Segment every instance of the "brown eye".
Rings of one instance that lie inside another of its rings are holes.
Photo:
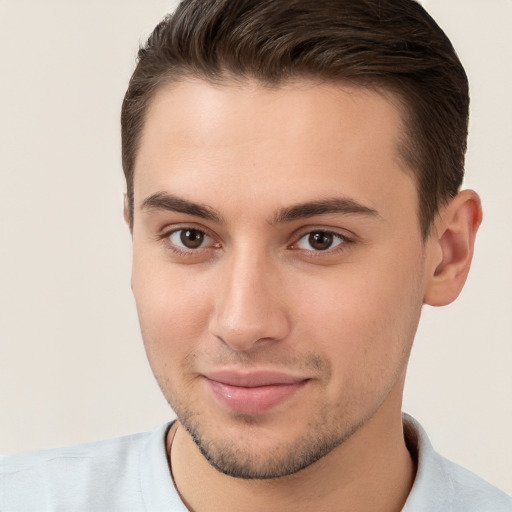
[[[204,233],[198,230],[192,229],[183,229],[180,233],[180,240],[184,246],[190,249],[195,249],[201,246],[204,240]]]
[[[188,228],[184,228],[175,231],[169,235],[169,239],[174,245],[188,249],[197,249],[203,246],[205,242],[209,237],[202,231],[196,229]]]
[[[334,232],[318,230],[319,231],[312,231],[302,236],[295,245],[295,249],[301,249],[309,251],[326,251],[334,248],[346,242],[348,240],[341,235]]]
[[[325,232],[313,232],[308,235],[308,242],[311,247],[315,250],[323,251],[328,249],[332,246],[333,242],[333,233]]]

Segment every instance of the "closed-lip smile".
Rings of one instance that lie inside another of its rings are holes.
[[[220,404],[234,412],[249,414],[256,414],[265,412],[295,395],[310,379],[296,376],[284,372],[263,370],[242,371],[234,370],[219,370],[205,373],[204,375],[207,386]]]

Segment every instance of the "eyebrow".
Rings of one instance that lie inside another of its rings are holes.
[[[381,217],[377,210],[363,205],[349,198],[342,198],[330,198],[302,203],[294,205],[278,210],[276,214],[269,220],[270,224],[279,224],[326,214],[363,215],[373,217]],[[182,213],[219,223],[226,223],[221,214],[208,206],[193,202],[165,192],[157,192],[145,198],[141,205],[141,210],[161,210]]]
[[[157,192],[145,198],[141,205],[141,210],[161,210],[177,212],[186,214],[204,219],[220,223],[224,223],[223,217],[210,207],[203,205],[163,192]]]
[[[363,205],[349,198],[329,198],[322,200],[308,202],[291,206],[280,210],[271,220],[271,224],[283,223],[325,214],[363,215],[373,217],[381,217],[377,210]]]

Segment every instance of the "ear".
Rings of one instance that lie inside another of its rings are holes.
[[[130,221],[129,204],[128,197],[127,193],[124,194],[123,205],[123,214],[124,220],[126,224],[129,228],[131,233],[132,227]]]
[[[467,277],[472,260],[476,235],[479,226],[482,220],[482,210],[479,196],[473,190],[463,190],[445,206],[435,220],[428,242],[430,258],[424,299],[424,303],[434,306],[441,306],[449,304],[456,299],[463,287]]]

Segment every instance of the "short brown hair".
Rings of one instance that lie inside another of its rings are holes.
[[[278,85],[288,79],[301,77],[349,83],[391,91],[403,103],[405,132],[400,147],[401,156],[416,178],[419,198],[419,221],[424,238],[440,207],[457,194],[463,178],[468,124],[469,99],[467,77],[449,39],[425,10],[414,0],[183,0],[174,13],[160,22],[138,54],[138,62],[122,104],[122,163],[126,179],[130,221],[133,222],[133,173],[146,111],[155,93],[162,85],[190,76],[220,82],[227,76],[256,79],[264,83]]]

